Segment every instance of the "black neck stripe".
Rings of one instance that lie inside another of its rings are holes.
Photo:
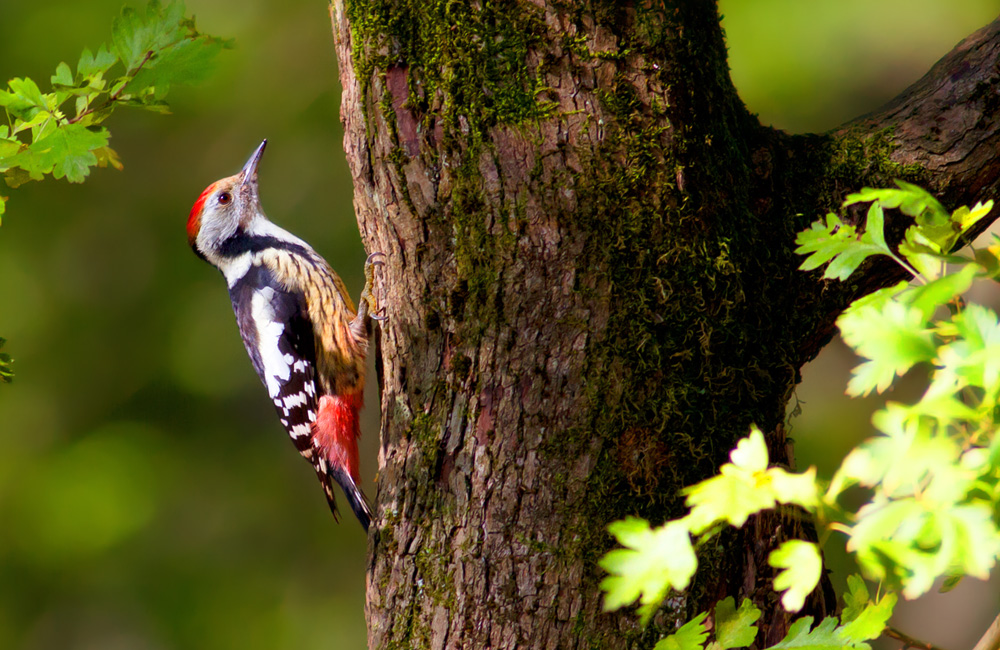
[[[293,243],[271,236],[248,235],[241,231],[237,231],[234,235],[222,242],[217,251],[220,256],[228,258],[234,258],[248,252],[253,253],[259,252],[269,249],[279,249],[308,257],[311,253],[301,245]]]

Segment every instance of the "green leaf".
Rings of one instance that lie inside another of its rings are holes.
[[[767,469],[768,457],[766,445],[762,433],[755,427],[747,438],[742,439],[730,455],[732,462],[723,465],[720,469],[720,474],[685,489],[686,503],[691,510],[685,520],[692,533],[699,534],[718,521],[726,521],[736,527],[742,526],[750,515],[775,506],[775,495],[769,483],[763,475]]]
[[[118,57],[107,49],[104,45],[101,45],[96,55],[92,54],[90,50],[85,48],[82,53],[77,66],[77,72],[81,77],[90,79],[99,78],[118,61]]]
[[[8,83],[11,92],[0,90],[0,106],[4,107],[11,116],[24,121],[30,120],[40,111],[46,111],[54,107],[54,103],[51,107],[47,96],[43,95],[34,81],[29,78],[12,78]]]
[[[21,98],[32,105],[42,109],[48,109],[49,105],[46,97],[40,90],[33,80],[29,78],[14,78],[9,81],[8,84],[14,94]]]
[[[126,86],[126,90],[130,92],[143,88],[168,86],[180,83],[196,83],[205,79],[212,71],[217,56],[226,45],[221,40],[205,37],[183,40],[170,46],[156,54],[135,76]]]
[[[24,146],[18,139],[11,139],[4,137],[0,137],[0,170],[6,169],[5,160],[11,157],[20,151]]]
[[[28,172],[19,168],[4,169],[3,180],[12,189],[16,188],[33,179]]]
[[[112,36],[112,49],[125,66],[129,74],[133,74],[153,53],[181,39],[185,33],[181,23],[183,19],[183,5],[175,1],[163,8],[157,0],[151,0],[144,10],[136,10],[127,6],[123,8],[121,14],[113,23]]]
[[[1000,392],[1000,327],[996,313],[985,307],[971,303],[965,310],[954,316],[951,322],[952,331],[943,330],[943,334],[952,334],[957,338],[939,349],[938,356],[942,365],[950,372],[963,379],[971,385],[981,387],[994,399]]]
[[[641,603],[640,616],[644,625],[666,595],[670,589],[682,590],[687,587],[696,568],[697,562],[687,528],[678,521],[673,521],[653,530],[645,520],[633,517],[609,524],[609,530],[625,548],[612,550],[599,560],[599,566],[610,574],[601,581],[600,588],[605,591],[604,610],[611,611],[632,603],[639,599]]]
[[[989,199],[985,204],[978,201],[971,211],[967,206],[962,206],[952,213],[951,220],[956,223],[963,232],[989,214],[993,207],[993,201]]]
[[[855,620],[869,604],[870,598],[866,583],[858,574],[850,574],[847,579],[848,588],[844,596],[845,605],[842,612],[841,620],[845,623]]]
[[[107,167],[109,166],[120,171],[124,168],[124,166],[119,157],[116,151],[107,146],[92,150],[97,159],[97,163],[99,167]]]
[[[888,248],[884,246],[884,238],[881,246],[874,242],[881,237],[881,230],[875,235],[863,236],[861,240],[857,240],[855,228],[844,224],[837,215],[829,213],[825,224],[821,221],[814,222],[811,228],[798,234],[796,242],[800,246],[794,251],[798,254],[812,253],[799,268],[806,271],[815,269],[829,261],[829,265],[824,273],[823,278],[845,280],[863,262],[870,256],[878,254],[888,254]]]
[[[819,489],[816,476],[816,467],[811,467],[801,474],[791,473],[779,467],[768,469],[767,474],[770,481],[770,486],[776,501],[785,504],[797,504],[810,511],[814,510],[819,501]]]
[[[231,46],[230,42],[197,33],[193,19],[185,19],[182,2],[172,2],[164,7],[156,0],[151,0],[142,11],[126,7],[113,24],[111,50],[103,45],[95,53],[85,48],[76,64],[76,75],[66,62],[59,63],[50,79],[56,92],[44,94],[30,78],[12,78],[0,93],[0,104],[6,111],[9,123],[0,125],[0,171],[7,186],[14,188],[30,180],[41,180],[47,174],[73,182],[82,182],[93,165],[121,167],[117,154],[108,147],[109,134],[104,128],[95,128],[120,104],[132,104],[155,112],[168,112],[164,99],[170,84],[200,80],[208,73],[214,58],[222,48]],[[108,81],[103,78],[121,60],[126,68],[125,75]],[[72,97],[77,116],[68,121],[62,105]],[[4,213],[6,197],[0,197],[0,215]]]
[[[856,233],[854,228],[843,223],[835,213],[827,213],[825,224],[821,219],[815,222],[808,229],[797,234],[796,241],[799,246],[794,253],[802,255],[811,253],[799,268],[805,271],[812,270],[821,266],[837,255],[846,250],[849,245],[856,241]]]
[[[915,598],[927,592],[938,578],[963,573],[984,579],[1000,555],[1000,533],[992,517],[993,506],[982,503],[958,504],[947,506],[929,499],[911,497],[894,500],[885,505],[868,504],[859,510],[857,523],[850,531],[848,550],[856,553],[859,564],[873,579],[884,580],[901,587],[905,598]]]
[[[873,390],[884,391],[897,376],[902,376],[915,364],[932,360],[937,352],[932,332],[927,326],[923,312],[919,309],[906,305],[899,301],[889,300],[880,308],[869,303],[849,307],[837,321],[845,342],[861,356],[869,359],[851,371],[854,375],[848,385],[848,393],[853,396],[866,395]]]
[[[730,454],[732,465],[748,472],[761,472],[767,469],[769,458],[766,442],[760,429],[754,426],[749,435],[738,442],[736,447]]]
[[[899,251],[911,266],[926,278],[935,279],[942,274],[944,267],[944,255],[939,246],[924,236],[920,228],[915,225],[907,228],[903,241],[899,246]]]
[[[867,214],[865,227],[865,231],[861,238],[861,242],[867,244],[871,244],[886,254],[892,254],[884,238],[884,215],[881,206],[877,203],[873,203],[870,207]]]
[[[746,647],[753,644],[759,629],[754,624],[761,616],[760,610],[748,599],[744,599],[737,611],[735,607],[735,602],[732,597],[728,597],[717,603],[714,616],[716,641],[710,645],[712,650],[728,650],[732,648]]]
[[[50,82],[54,85],[60,84],[58,85],[70,86],[74,85],[74,81],[73,74],[69,66],[65,62],[61,62],[56,69],[56,73],[50,77]]]
[[[35,111],[32,118],[27,120],[15,120],[14,134],[30,130],[35,140],[50,132],[54,129],[46,129],[43,127],[51,122],[53,127],[57,127],[53,114],[44,110]]]
[[[815,544],[801,540],[787,540],[769,555],[769,564],[776,568],[782,569],[774,579],[774,587],[776,591],[783,591],[782,604],[786,611],[795,612],[802,608],[806,597],[811,593],[818,583],[822,572],[822,558]]]
[[[885,630],[891,617],[895,605],[898,599],[895,594],[890,593],[885,595],[876,603],[867,602],[867,597],[864,605],[849,622],[839,628],[840,636],[848,641],[858,643],[878,638]],[[846,611],[843,617],[846,621]]]
[[[922,188],[896,179],[898,189],[880,189],[864,188],[859,192],[848,196],[843,205],[847,206],[862,202],[873,202],[883,208],[897,208],[906,215],[913,217],[918,228],[921,241],[936,253],[947,253],[952,249],[962,233],[989,212],[989,207],[978,203],[975,209],[961,208],[950,216],[944,208],[932,195]],[[915,251],[911,247],[908,251],[901,247],[901,251],[909,257]]]
[[[827,617],[814,629],[810,629],[813,621],[813,617],[807,616],[795,620],[790,627],[787,636],[776,644],[771,646],[770,650],[782,650],[786,649],[805,650],[839,650],[845,647],[844,643],[836,632],[837,620],[832,617]]]
[[[992,507],[985,503],[966,503],[958,506],[944,513],[948,518],[941,522],[946,528],[942,553],[950,553],[949,568],[982,580],[987,580],[992,569],[1000,558],[1000,531],[993,517]]]
[[[654,650],[702,650],[708,634],[704,621],[707,616],[707,612],[703,612],[677,630],[678,631],[664,638],[654,646]]]
[[[91,150],[107,146],[109,135],[105,129],[93,131],[78,124],[69,124],[36,141],[25,150],[6,160],[5,164],[19,167],[28,172],[33,179],[40,180],[44,174],[51,173],[56,179],[64,177],[71,182],[82,182],[89,172],[89,168],[97,163],[97,157]]]
[[[913,217],[920,223],[935,224],[949,221],[949,215],[935,197],[921,187],[899,180],[895,180],[899,189],[882,189],[864,188],[858,192],[849,195],[842,204],[846,207],[858,203],[877,201],[883,208],[897,208],[906,215]]]
[[[925,321],[930,319],[938,308],[953,300],[957,296],[966,292],[971,286],[979,269],[976,264],[967,264],[957,271],[943,276],[927,284],[915,287],[905,295],[905,301],[913,307],[920,311]]]
[[[14,374],[11,368],[12,361],[13,361],[9,355],[5,353],[0,353],[0,382],[9,383],[12,381]],[[0,338],[0,348],[1,350],[6,343],[5,339]],[[2,208],[2,201],[0,201],[0,208]]]
[[[872,425],[885,434],[864,442],[854,452],[863,453],[882,460],[881,474],[861,481],[861,485],[876,486],[886,497],[897,498],[921,495],[921,500],[940,499],[942,503],[952,503],[962,498],[972,479],[971,475],[963,477],[961,468],[957,466],[960,448],[956,441],[947,436],[935,435],[926,418],[920,418],[920,410],[890,401],[872,416]]]

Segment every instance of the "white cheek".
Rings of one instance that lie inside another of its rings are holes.
[[[201,229],[198,236],[198,240],[204,250],[213,250],[236,232],[238,225],[238,219],[231,211],[219,209],[213,206],[206,208],[202,218]]]

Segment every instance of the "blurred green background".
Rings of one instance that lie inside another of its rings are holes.
[[[207,84],[171,91],[172,117],[120,110],[108,124],[125,171],[96,170],[84,186],[46,180],[13,190],[0,234],[0,331],[16,361],[16,382],[0,388],[0,649],[79,649],[363,648],[365,537],[349,513],[335,526],[311,471],[289,444],[242,349],[221,276],[190,253],[183,226],[192,203],[206,184],[236,171],[263,137],[271,140],[261,170],[262,201],[271,218],[312,243],[338,269],[356,297],[364,255],[352,211],[350,175],[342,153],[337,73],[327,7],[317,0],[189,1],[202,31],[238,40]],[[959,40],[997,16],[1000,0],[722,0],[733,74],[743,98],[765,123],[797,131],[823,131],[881,104],[921,75]],[[122,0],[45,0],[31,4],[0,0],[0,80],[28,75],[45,86],[58,61],[75,62],[82,48],[106,42]],[[835,344],[807,369],[799,393],[805,413],[792,422],[801,461],[826,467],[855,441],[842,435],[846,425],[867,436],[868,405],[844,403],[842,393],[851,362]],[[373,496],[377,445],[377,400],[369,390],[362,461],[366,492]],[[997,608],[996,586],[979,600]],[[977,635],[985,623],[970,622],[968,635]]]

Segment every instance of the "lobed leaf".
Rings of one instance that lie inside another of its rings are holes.
[[[127,6],[123,8],[119,17],[114,20],[112,31],[112,50],[123,63],[129,74],[134,74],[151,54],[183,38],[184,29],[181,24],[183,17],[183,5],[179,2],[173,2],[164,7],[156,0],[151,0],[144,10],[137,10]]]
[[[938,328],[943,335],[953,336],[954,340],[942,346],[938,352],[941,365],[946,371],[964,380],[967,384],[983,388],[991,400],[995,401],[1000,391],[1000,326],[997,315],[994,311],[981,305],[971,304],[963,311],[955,315],[950,322]]]
[[[31,178],[38,180],[50,172],[56,179],[65,177],[70,182],[82,182],[88,173],[90,167],[97,164],[97,158],[92,150],[107,146],[109,135],[105,129],[91,130],[78,124],[71,124],[52,132],[33,143],[26,149],[4,161],[10,167],[19,167],[27,172]]]
[[[867,233],[859,240],[854,227],[844,224],[836,214],[829,213],[826,218],[826,222],[818,221],[812,224],[811,228],[798,234],[795,242],[799,245],[795,252],[799,254],[811,254],[798,268],[808,271],[829,263],[823,277],[829,279],[845,279],[870,256],[878,254],[888,254],[888,249],[885,245],[880,226],[876,223],[877,232]]]
[[[87,47],[83,51],[77,65],[77,74],[84,78],[92,79],[99,78],[113,66],[119,60],[117,56],[106,48],[102,43],[95,56]]]
[[[866,583],[858,574],[852,574],[847,577],[847,590],[843,596],[845,604],[841,614],[841,619],[843,623],[848,623],[858,618],[870,602],[870,597]]]
[[[978,264],[966,264],[956,271],[943,276],[926,284],[912,288],[905,296],[905,302],[920,311],[924,321],[930,320],[938,308],[952,301],[957,297],[969,290],[979,270]]]
[[[774,579],[774,590],[783,592],[782,605],[786,611],[797,612],[803,607],[805,599],[815,588],[822,574],[822,559],[815,543],[794,539],[783,542],[776,550],[770,553],[768,561],[771,566],[782,569]]]
[[[704,621],[707,616],[707,612],[703,612],[681,627],[674,633],[661,640],[654,646],[654,650],[702,650],[708,634]]]
[[[159,52],[144,66],[126,86],[127,91],[151,87],[166,87],[179,83],[196,83],[206,79],[213,69],[217,56],[226,45],[222,40],[206,37],[189,38],[170,45]]]
[[[197,82],[206,76],[217,53],[231,43],[197,33],[192,20],[185,19],[183,4],[175,1],[164,7],[156,0],[140,10],[125,7],[113,24],[111,49],[103,45],[95,53],[85,48],[77,62],[75,75],[68,63],[60,62],[51,78],[55,93],[42,93],[34,81],[27,78],[11,78],[5,90],[0,90],[0,104],[7,112],[11,126],[0,125],[0,170],[7,185],[14,188],[30,180],[40,180],[47,174],[81,183],[94,165],[123,168],[117,154],[108,147],[109,132],[96,126],[109,116],[116,105],[124,103],[159,112],[168,112],[163,99],[171,83]],[[126,74],[110,83],[103,78],[120,60],[126,68]],[[77,116],[69,121],[59,106],[73,97]],[[21,141],[21,133],[30,133],[30,141]],[[0,216],[5,206],[4,198],[0,203]]]
[[[628,516],[625,520],[613,522],[608,528],[624,548],[612,550],[599,560],[599,566],[610,574],[602,580],[600,587],[605,592],[604,611],[611,611],[640,600],[640,617],[644,625],[671,589],[682,590],[687,587],[698,565],[687,528],[677,520],[652,530],[646,520]]]
[[[57,67],[55,74],[50,77],[50,82],[54,85],[74,86],[74,77],[72,72],[68,65],[64,62],[60,62]]]
[[[895,605],[898,599],[896,595],[891,593],[885,595],[876,603],[871,602],[863,580],[858,575],[853,575],[848,578],[850,592],[844,598],[849,604],[842,613],[843,624],[839,629],[840,636],[850,642],[858,643],[878,638],[885,630],[891,617]],[[857,583],[860,583],[863,594],[858,589]]]
[[[877,202],[884,208],[897,208],[906,215],[913,217],[922,225],[927,224],[942,224],[950,221],[948,213],[936,198],[921,187],[899,180],[895,180],[898,189],[888,188],[883,189],[863,188],[859,192],[848,195],[843,204],[846,207],[857,203],[872,202]]]
[[[755,427],[747,438],[741,439],[730,455],[732,462],[721,466],[719,474],[684,490],[690,513],[685,519],[692,533],[699,534],[718,521],[725,521],[736,527],[742,526],[750,515],[775,506],[775,497],[769,485],[762,485],[760,480],[766,470],[768,462],[767,448],[762,433]]]
[[[9,383],[12,381],[14,374],[11,368],[12,358],[6,353],[0,352],[0,382]],[[6,342],[4,338],[0,338],[0,349],[2,349]],[[2,213],[3,202],[0,200],[0,213]]]
[[[938,578],[962,573],[985,579],[1000,554],[1000,536],[990,505],[983,503],[966,503],[946,507],[913,497],[891,501],[883,506],[868,504],[859,511],[859,521],[850,531],[848,550],[856,553],[860,567],[875,579],[888,581],[901,587],[904,596],[912,599],[926,593]]]
[[[795,620],[790,627],[787,636],[776,644],[770,647],[770,650],[841,650],[847,648],[869,649],[867,644],[853,644],[846,641],[839,634],[837,628],[837,619],[832,617],[825,618],[815,629],[811,629],[813,617],[807,616]]]
[[[738,611],[735,607],[735,602],[732,597],[728,597],[716,603],[714,621],[716,641],[710,644],[710,650],[728,650],[734,648],[746,647],[753,644],[759,629],[754,624],[761,616],[760,610],[748,599],[743,600]]]
[[[848,385],[848,393],[853,396],[866,395],[873,390],[883,392],[897,376],[902,376],[915,364],[932,360],[937,353],[932,331],[927,325],[923,311],[894,300],[887,300],[880,308],[870,302],[857,303],[848,308],[837,321],[845,342],[861,356],[868,359],[852,371],[854,375]]]

